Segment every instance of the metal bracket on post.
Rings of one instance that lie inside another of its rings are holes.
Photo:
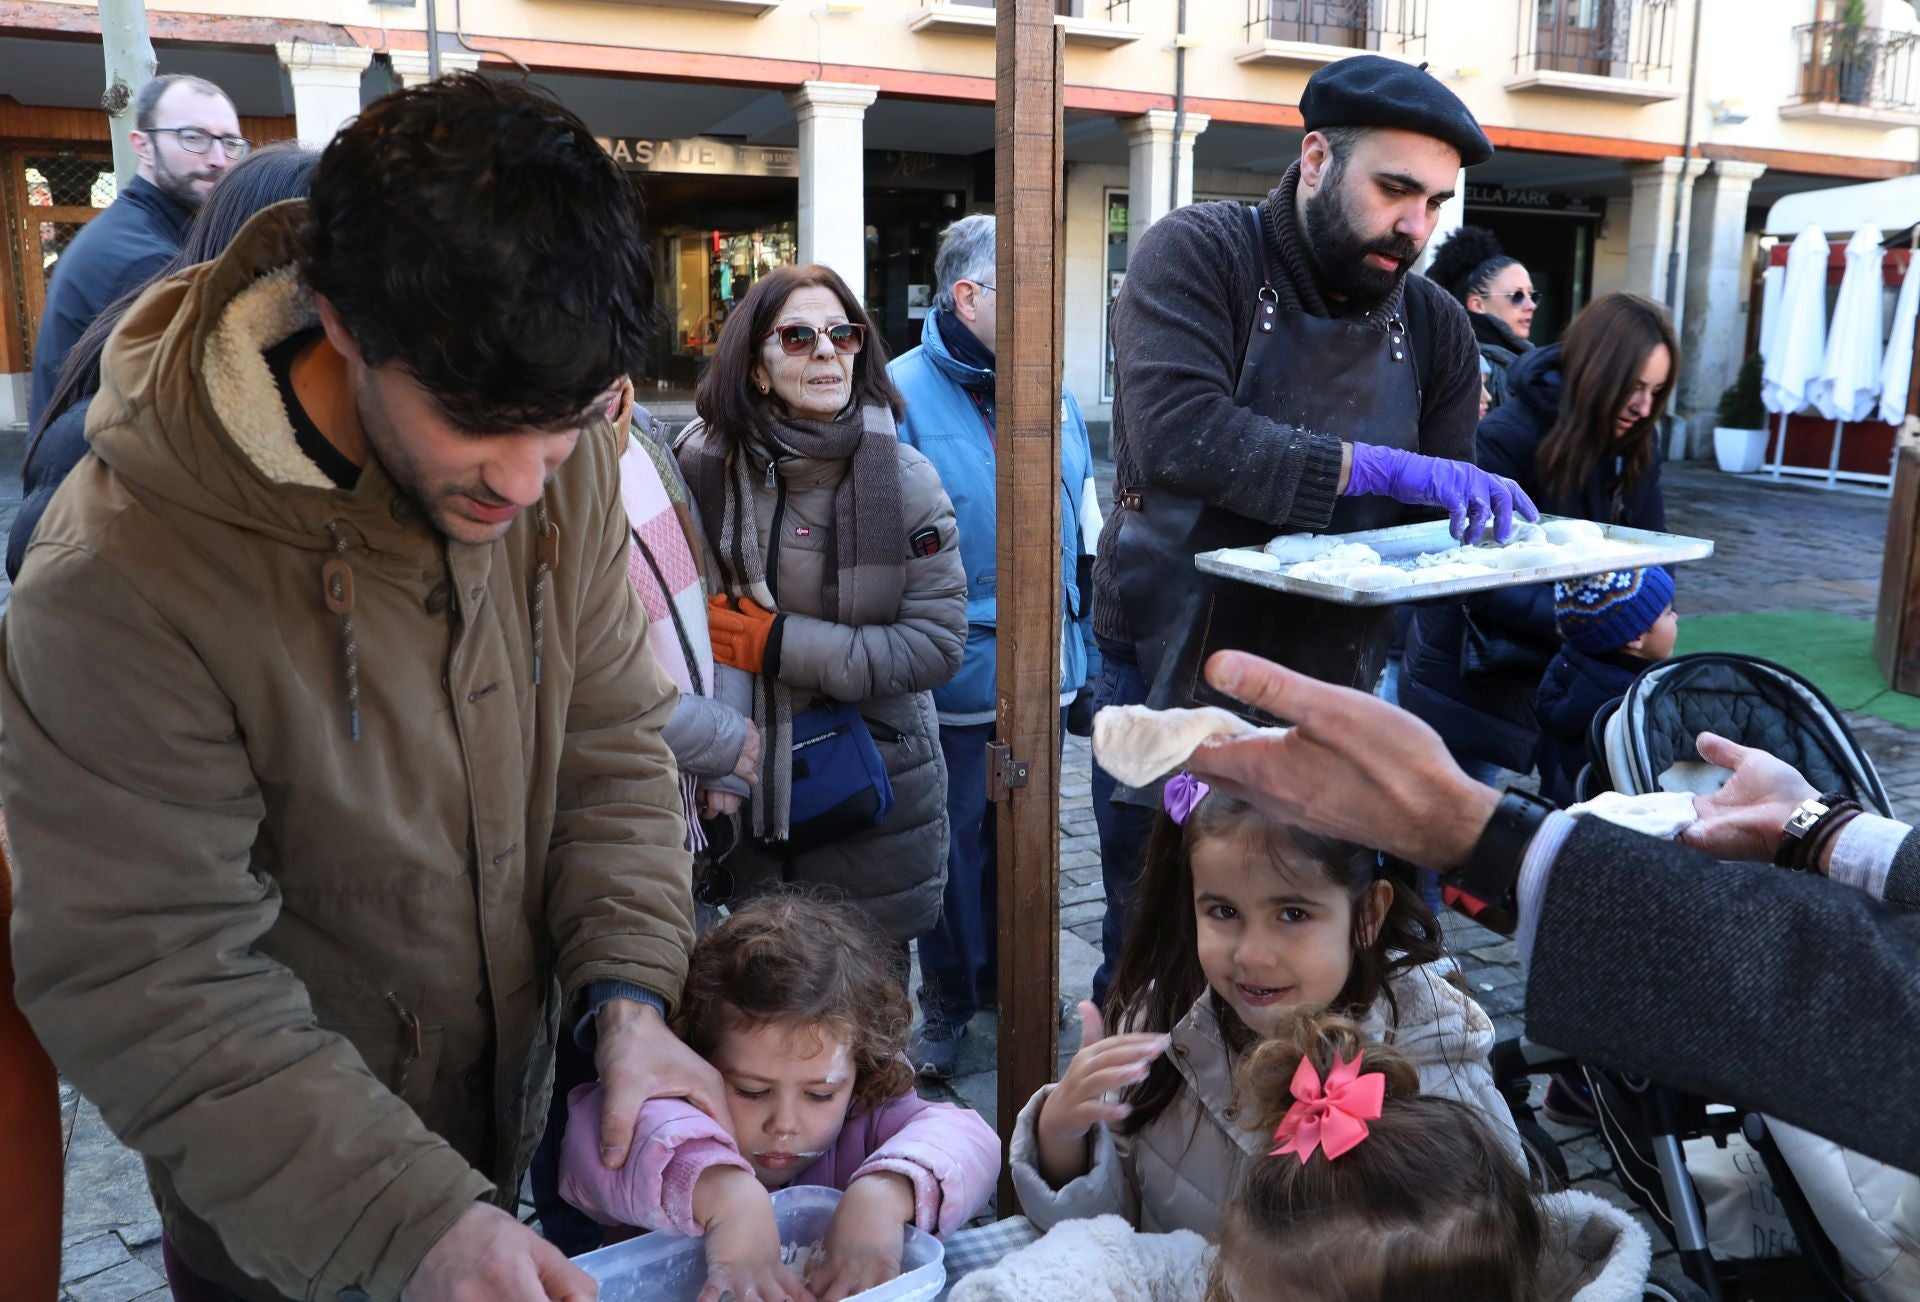
[[[1026,787],[1029,780],[1029,762],[1012,758],[1011,748],[1007,743],[997,741],[988,743],[987,790],[989,801],[998,804],[1009,799],[1013,790]]]

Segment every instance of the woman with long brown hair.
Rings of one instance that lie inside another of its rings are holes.
[[[894,426],[903,404],[887,373],[884,347],[857,298],[835,272],[818,265],[777,269],[756,283],[729,317],[696,395],[697,418],[674,449],[716,558],[708,613],[715,660],[753,675],[753,718],[763,742],[760,770],[739,845],[725,862],[735,899],[746,899],[786,880],[828,887],[861,907],[901,946],[930,929],[940,910],[947,845],[945,774],[930,692],[958,671],[966,639],[966,587],[952,506],[930,461],[898,440]]]
[[[1666,524],[1656,433],[1681,364],[1678,342],[1666,308],[1641,294],[1613,293],[1596,298],[1572,323],[1562,342],[1525,353],[1509,369],[1510,399],[1482,420],[1477,435],[1479,465],[1517,481],[1544,513],[1657,530]],[[1399,702],[1436,728],[1465,768],[1483,778],[1532,769],[1538,737],[1532,704],[1542,675],[1556,648],[1552,584],[1505,589],[1465,603],[1420,608],[1409,632]]]

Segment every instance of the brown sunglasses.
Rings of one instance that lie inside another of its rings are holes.
[[[766,338],[778,338],[783,352],[790,356],[800,356],[814,351],[820,330],[812,325],[790,324],[775,328]],[[840,323],[826,327],[824,332],[838,354],[856,354],[863,350],[866,326],[856,323]]]

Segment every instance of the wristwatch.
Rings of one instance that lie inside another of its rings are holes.
[[[1503,796],[1464,865],[1443,877],[1443,900],[1480,924],[1503,934],[1512,935],[1518,926],[1517,882],[1526,850],[1542,822],[1558,807],[1540,795],[1522,790],[1508,790]]]
[[[1787,821],[1773,861],[1776,865],[1796,871],[1807,871],[1815,867],[1813,850],[1824,838],[1824,829],[1837,819],[1844,821],[1861,810],[1861,806],[1845,792],[1832,792],[1809,798],[1801,802]]]

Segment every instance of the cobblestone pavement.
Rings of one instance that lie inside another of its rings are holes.
[[[1671,530],[1715,538],[1719,547],[1713,560],[1680,570],[1681,649],[1685,651],[1685,615],[1779,609],[1822,609],[1856,618],[1873,618],[1886,516],[1885,498],[1822,491],[1718,474],[1710,468],[1680,465],[1665,472]],[[64,1287],[71,1302],[160,1302],[164,1297],[158,1257],[158,1227],[137,1159],[113,1140],[93,1108],[67,1090],[65,1097],[69,1150]],[[1069,1001],[1086,997],[1097,961],[1102,899],[1096,831],[1090,801],[1090,750],[1085,740],[1068,739],[1063,766],[1060,816],[1061,992]],[[1511,942],[1461,919],[1448,919],[1448,933],[1471,989],[1505,1036],[1520,1029],[1525,987]],[[1920,732],[1871,718],[1850,720],[1880,768],[1905,820],[1920,821]],[[965,1044],[961,1073],[947,1086],[928,1089],[972,1104],[991,1119],[997,1114],[993,1012],[979,1015]],[[1593,1132],[1544,1123],[1562,1146],[1575,1185],[1625,1206],[1629,1201],[1612,1179],[1610,1156]],[[1077,1024],[1062,1030],[1063,1059],[1078,1045]],[[1665,1235],[1649,1224],[1658,1248],[1666,1248]]]

